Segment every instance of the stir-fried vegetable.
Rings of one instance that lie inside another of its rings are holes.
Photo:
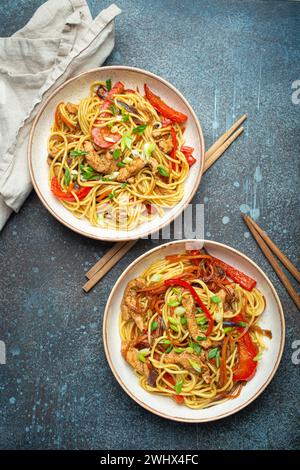
[[[61,188],[58,181],[56,176],[53,176],[51,183],[51,190],[54,195],[59,199],[69,202],[75,202],[76,198],[72,192],[64,192]],[[81,200],[85,198],[92,188],[93,187],[84,187],[77,191],[73,191],[76,195],[79,200]]]
[[[153,93],[150,89],[146,83],[144,87],[146,97],[155,109],[163,116],[169,119],[174,122],[182,123],[186,121],[188,117],[184,114],[180,112],[175,110],[169,106],[158,96]]]
[[[175,279],[171,279],[165,280],[165,285],[169,287],[170,286],[179,286],[183,287],[188,290],[192,295],[196,303],[200,306],[208,321],[208,327],[206,332],[206,336],[209,336],[212,331],[214,322],[212,317],[209,311],[205,305],[201,300],[194,288],[193,288],[191,284],[184,280],[177,278],[173,278]]]

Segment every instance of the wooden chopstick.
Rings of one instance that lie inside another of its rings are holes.
[[[300,273],[293,264],[281,251],[277,246],[260,227],[250,216],[245,216],[250,224],[254,227],[259,234],[264,240],[274,254],[277,256],[287,269],[300,284]]]
[[[204,172],[212,166],[215,162],[225,151],[238,136],[244,131],[244,127],[241,127],[229,137],[223,144],[218,147],[214,153],[210,153],[210,149],[206,153],[205,155]]]
[[[119,251],[127,242],[123,241],[125,242],[119,242],[115,243],[113,247],[99,259],[85,275],[88,279],[91,279],[96,273],[98,271]]]
[[[300,310],[300,297],[281,268],[268,246],[258,232],[250,222],[249,217],[242,213],[242,216],[246,224],[262,251],[273,268],[286,289],[298,308]]]
[[[83,285],[83,290],[88,293],[101,278],[126,254],[136,242],[137,240],[133,242],[118,242],[99,260],[95,264],[85,275],[89,280]],[[203,172],[205,173],[210,167],[225,151],[238,136],[243,132],[244,128],[239,126],[244,122],[248,114],[244,114],[239,120],[235,122],[231,128],[227,131],[209,148],[204,157],[205,159],[204,168]]]
[[[247,118],[248,114],[245,114],[235,122],[230,129],[223,134],[208,150],[205,155],[206,158],[208,158],[231,136],[240,126]]]
[[[111,257],[101,269],[96,272],[92,278],[91,278],[84,284],[83,289],[85,292],[89,292],[102,278],[127,252],[131,249],[138,240],[132,240],[134,241],[127,242]],[[111,250],[109,250],[108,254]]]

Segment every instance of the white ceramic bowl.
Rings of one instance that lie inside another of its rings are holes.
[[[188,422],[202,422],[211,421],[223,418],[239,411],[258,397],[271,381],[278,367],[283,352],[285,337],[285,322],[282,307],[276,291],[270,281],[261,269],[247,257],[238,251],[223,244],[211,241],[191,240],[181,240],[162,245],[147,252],[130,264],[117,281],[108,299],[104,315],[103,330],[105,352],[112,371],[119,383],[126,392],[130,396],[139,404],[148,410],[162,417],[177,421]],[[193,410],[185,406],[178,405],[170,398],[149,393],[141,388],[132,368],[127,364],[120,353],[121,345],[118,322],[121,302],[125,288],[128,282],[142,273],[148,265],[167,255],[182,252],[186,249],[197,249],[203,247],[203,242],[209,253],[246,273],[257,280],[257,286],[266,298],[266,308],[260,320],[261,327],[272,330],[273,340],[265,340],[269,348],[264,352],[262,360],[258,365],[257,371],[254,377],[243,389],[239,397],[202,410]]]
[[[28,145],[28,158],[30,172],[34,188],[45,207],[62,223],[73,230],[81,234],[95,239],[111,241],[137,239],[145,236],[158,230],[171,222],[182,212],[191,200],[198,188],[203,170],[205,149],[203,136],[200,124],[191,106],[178,90],[165,80],[149,72],[131,67],[119,66],[109,66],[87,71],[67,81],[55,90],[42,106],[33,124]],[[187,144],[195,149],[194,154],[197,159],[190,172],[185,183],[183,199],[174,208],[166,209],[164,215],[141,225],[130,231],[119,231],[92,226],[87,219],[78,219],[60,203],[58,199],[53,196],[48,185],[47,142],[54,117],[55,108],[59,102],[66,101],[77,102],[88,94],[91,83],[96,80],[104,80],[112,78],[112,82],[121,81],[129,88],[134,88],[138,86],[141,91],[146,82],[154,92],[159,95],[169,104],[188,116],[187,127],[184,135]]]

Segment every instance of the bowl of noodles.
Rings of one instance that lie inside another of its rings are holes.
[[[218,242],[198,240],[180,240],[156,247],[138,258],[125,270],[116,283],[108,299],[104,315],[103,332],[105,353],[113,374],[126,393],[145,409],[167,419],[186,422],[205,422],[223,418],[239,411],[258,397],[271,381],[278,367],[284,349],[285,325],[281,303],[273,286],[262,270],[246,256],[234,249]]]
[[[136,239],[157,231],[175,219],[189,203],[199,186],[204,164],[204,140],[200,124],[191,106],[178,90],[165,80],[149,72],[125,66],[110,66],[91,70],[69,80],[55,90],[42,106],[33,124],[29,139],[28,154],[30,172],[34,187],[43,204],[59,221],[80,234],[97,239],[110,241]]]

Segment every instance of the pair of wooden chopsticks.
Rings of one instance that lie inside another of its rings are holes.
[[[89,292],[102,278],[133,246],[138,241],[136,240],[128,242],[118,242],[85,274],[88,280],[83,286],[84,292]],[[243,132],[244,128],[239,126],[247,119],[247,114],[244,114],[241,118],[236,121],[229,130],[224,133],[208,150],[205,154],[204,172],[206,172],[225,151],[239,135]]]
[[[300,283],[300,273],[287,257],[283,254],[272,240],[268,236],[251,217],[244,214],[241,214],[249,230],[252,234],[257,243],[282,282],[286,289],[300,311],[300,296],[299,296],[289,280],[277,261],[273,253],[274,253],[296,280]]]

